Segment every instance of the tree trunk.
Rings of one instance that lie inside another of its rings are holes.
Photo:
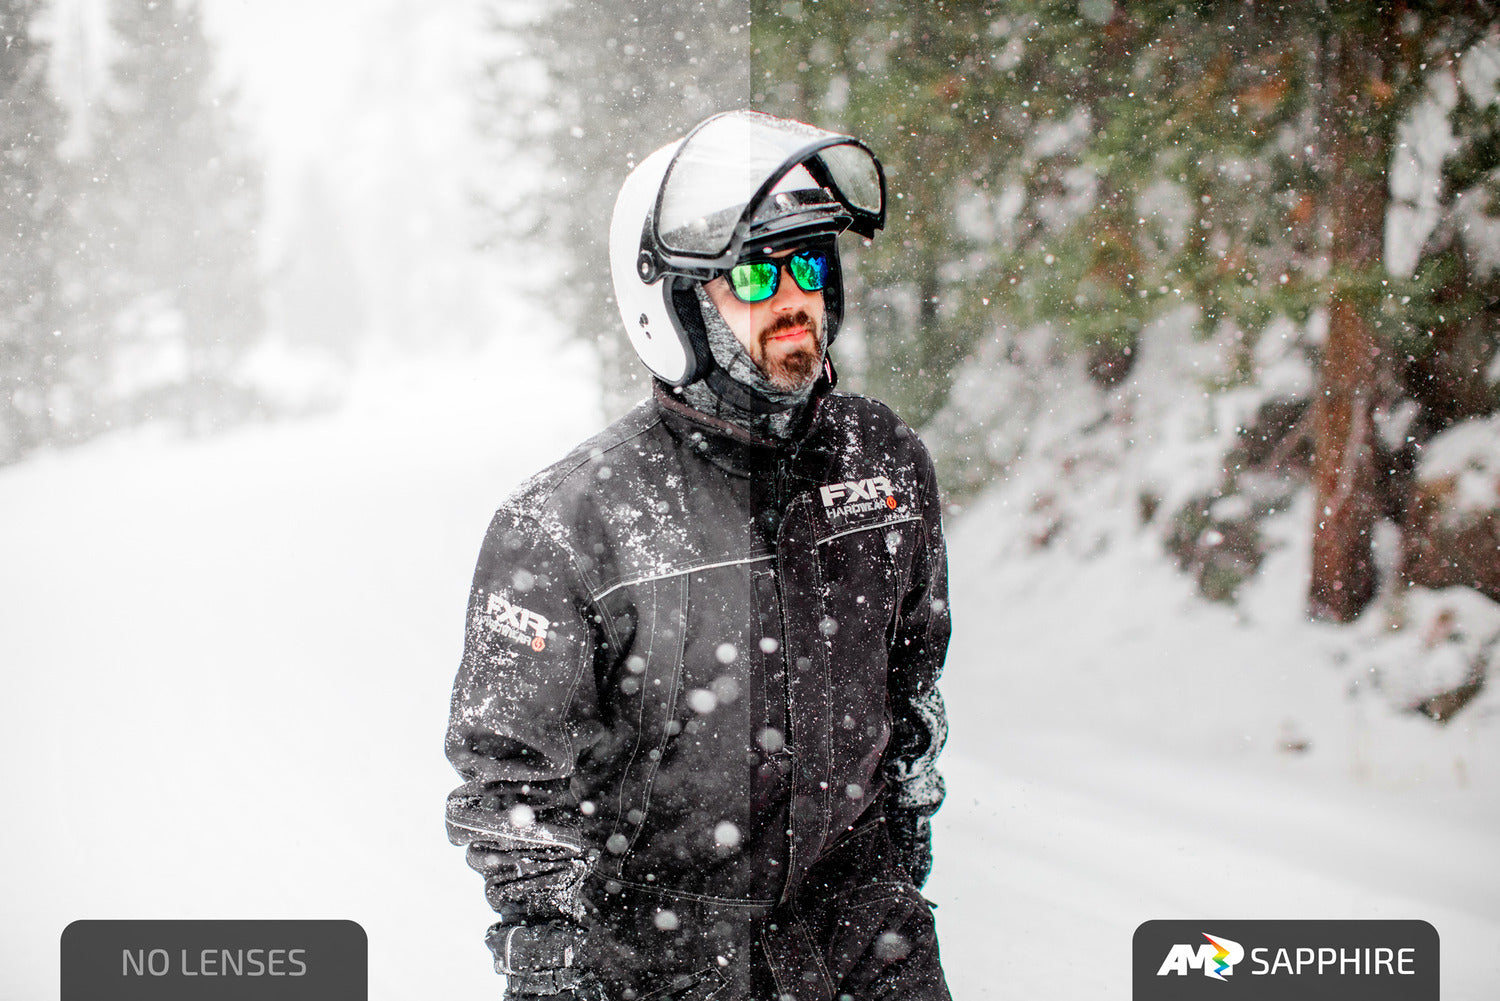
[[[1378,349],[1364,301],[1370,277],[1381,264],[1388,188],[1385,172],[1390,156],[1389,127],[1380,106],[1390,90],[1382,79],[1390,61],[1382,58],[1381,43],[1387,35],[1373,33],[1364,39],[1348,34],[1332,39],[1323,125],[1328,142],[1330,175],[1326,206],[1333,285],[1328,308],[1329,329],[1321,365],[1314,417],[1315,451],[1313,475],[1316,501],[1309,611],[1315,617],[1345,622],[1355,619],[1373,596],[1378,582],[1372,556],[1372,531],[1380,510],[1374,411]]]

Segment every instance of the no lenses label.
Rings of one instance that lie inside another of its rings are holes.
[[[220,921],[154,920],[80,920],[68,925],[61,937],[61,1001],[272,1001],[367,1001],[367,937],[356,922],[339,920],[226,920]]]

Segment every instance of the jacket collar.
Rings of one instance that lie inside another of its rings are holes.
[[[798,450],[803,441],[812,435],[819,422],[824,398],[837,385],[838,375],[831,358],[825,356],[824,371],[815,384],[808,402],[807,412],[802,419],[802,427],[790,437],[783,440],[758,435],[724,419],[707,414],[694,408],[660,380],[652,380],[653,395],[660,409],[677,420],[689,422],[699,426],[692,430],[724,438],[754,448],[770,449],[774,451]]]
[[[775,450],[783,446],[782,442],[754,434],[728,421],[702,412],[690,406],[660,381],[653,381],[653,395],[659,408],[674,427],[681,427],[683,422],[696,426],[691,429],[701,434],[724,438],[748,447]]]
[[[801,429],[788,439],[782,440],[759,436],[725,420],[704,413],[690,406],[661,381],[653,381],[654,401],[668,429],[680,440],[697,439],[699,452],[710,461],[729,472],[743,476],[757,476],[775,468],[778,460],[787,460],[791,466],[800,466],[810,462],[821,468],[826,450],[818,445],[828,419],[825,402],[837,378],[830,362],[814,388]]]

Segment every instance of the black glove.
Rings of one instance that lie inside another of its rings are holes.
[[[596,981],[577,965],[584,955],[586,932],[571,921],[553,919],[514,923],[499,923],[490,928],[485,940],[495,957],[495,970],[507,977],[506,999],[546,998],[564,1001],[605,1001]]]

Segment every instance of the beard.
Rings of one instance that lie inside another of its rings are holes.
[[[822,332],[818,323],[805,309],[793,314],[783,314],[761,331],[750,352],[751,359],[771,383],[780,390],[793,391],[802,389],[811,384],[821,372],[823,357]],[[798,327],[806,327],[809,336],[796,340],[790,347],[774,343],[771,338]]]

